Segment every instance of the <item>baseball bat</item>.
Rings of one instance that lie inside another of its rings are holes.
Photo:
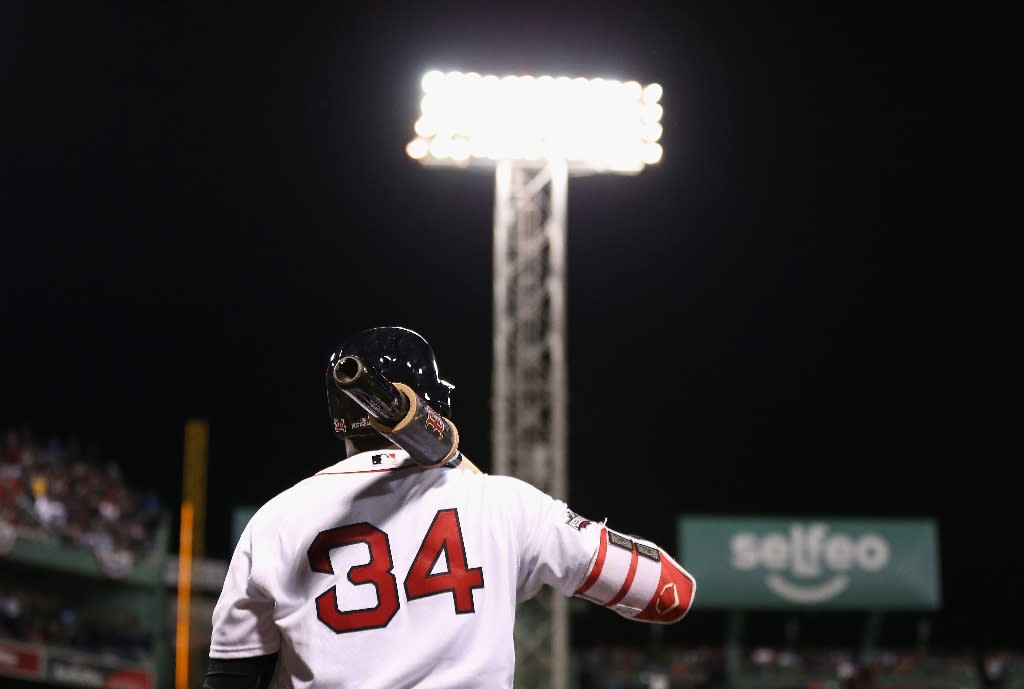
[[[476,473],[483,473],[459,448],[459,434],[454,424],[430,407],[426,401],[407,385],[392,382],[374,367],[357,355],[345,355],[337,361],[332,370],[332,378],[336,386],[367,411],[371,426],[410,454],[413,459],[424,466],[439,466],[461,456],[461,465]]]

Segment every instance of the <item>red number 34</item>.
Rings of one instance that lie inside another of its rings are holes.
[[[370,558],[367,563],[352,567],[348,573],[348,580],[357,585],[369,584],[375,587],[378,603],[372,608],[345,610],[340,609],[336,588],[332,586],[316,597],[317,616],[322,623],[337,633],[341,633],[386,627],[400,608],[398,591],[388,534],[372,524],[364,522],[343,526],[320,532],[308,549],[308,557],[312,571],[334,575],[330,554],[333,549],[363,542],[369,547]],[[407,601],[448,592],[452,594],[456,614],[474,613],[473,590],[484,586],[482,567],[468,567],[457,509],[438,510],[405,577],[404,585]],[[443,551],[447,555],[448,571],[431,574]]]

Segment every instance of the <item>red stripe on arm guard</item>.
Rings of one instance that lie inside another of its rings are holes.
[[[607,550],[607,531],[602,528],[599,549],[594,563],[590,572],[584,582],[577,590],[574,595],[578,596],[586,592],[598,580],[605,561]]]
[[[676,622],[683,618],[690,608],[694,599],[696,587],[695,579],[662,550],[661,555],[661,577],[652,598],[645,608],[633,618],[636,620],[667,624]]]
[[[638,562],[638,555],[635,545],[633,546],[629,568],[624,582],[618,593],[610,600],[604,604],[608,607],[613,607],[619,604],[627,594],[629,592],[636,574]]]

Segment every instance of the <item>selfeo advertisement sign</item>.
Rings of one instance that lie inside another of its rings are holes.
[[[684,516],[679,519],[679,552],[683,565],[694,575],[699,586],[695,606],[736,608],[937,609],[941,599],[936,526],[931,520],[792,517],[726,517]]]

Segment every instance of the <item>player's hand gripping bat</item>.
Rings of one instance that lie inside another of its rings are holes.
[[[355,355],[347,355],[338,360],[332,370],[334,384],[368,413],[371,427],[408,452],[415,461],[425,466],[439,466],[461,457],[461,465],[477,473],[483,473],[458,449],[459,435],[453,423],[430,407],[426,401],[407,385],[390,381],[367,362]]]

